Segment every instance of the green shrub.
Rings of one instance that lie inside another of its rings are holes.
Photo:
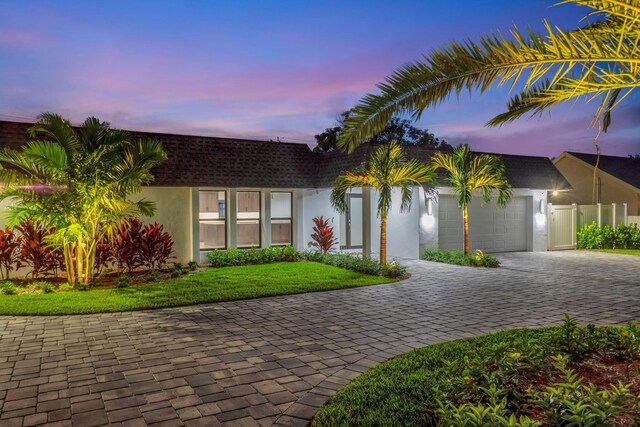
[[[485,254],[480,250],[476,250],[473,256],[466,256],[462,253],[458,251],[451,251],[440,249],[425,249],[423,253],[423,259],[430,261],[439,262],[457,265],[480,267],[497,267],[501,264],[496,258]]]
[[[89,284],[84,283],[80,283],[79,285],[78,283],[78,290],[81,291],[88,291],[90,287]]]
[[[155,282],[159,280],[160,278],[160,274],[156,271],[152,271],[146,275],[145,280],[148,282]]]
[[[131,281],[130,277],[127,275],[123,274],[118,277],[116,283],[116,287],[119,288],[125,288],[129,286]]]
[[[187,266],[190,271],[196,271],[199,267],[199,263],[196,261],[190,261]]]
[[[174,267],[171,271],[170,274],[172,278],[176,278],[181,276],[181,275],[185,274],[185,271],[181,269],[178,269]]]
[[[5,295],[14,295],[17,293],[17,289],[15,285],[11,282],[5,281],[4,282],[0,282],[0,291]]]
[[[388,263],[385,267],[381,266],[377,260],[366,257],[360,257],[355,255],[340,253],[335,254],[329,253],[324,254],[319,251],[304,251],[300,253],[301,258],[309,261],[321,263],[362,273],[370,275],[376,275],[393,278],[400,277],[406,274],[406,269],[395,262]]]
[[[240,249],[231,248],[225,251],[216,249],[207,254],[208,262],[214,267],[220,267],[244,265],[255,264],[263,264],[277,262],[287,262],[298,261],[301,255],[291,246],[284,246],[282,247],[271,247],[260,249],[253,248],[244,250]],[[195,268],[197,268],[195,261]]]
[[[175,262],[173,265],[172,271],[173,270],[178,270],[180,271],[184,269],[184,264],[180,262]]]
[[[52,284],[42,281],[44,282],[37,282],[33,283],[33,286],[37,289],[41,291],[45,294],[49,294],[54,292],[54,288]]]
[[[64,283],[58,286],[58,291],[61,292],[65,292],[74,290],[74,286],[69,283]]]
[[[620,224],[614,229],[610,226],[599,227],[595,222],[585,226],[577,232],[577,247],[583,249],[640,249],[640,231],[636,224],[628,225]]]

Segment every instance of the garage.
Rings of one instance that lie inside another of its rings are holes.
[[[471,250],[480,249],[485,252],[503,252],[524,251],[528,250],[527,230],[531,229],[530,222],[532,217],[527,214],[529,197],[513,197],[508,205],[504,208],[497,207],[494,200],[489,204],[483,206],[481,197],[474,197],[469,208],[469,229]],[[440,248],[450,250],[463,250],[463,226],[462,211],[458,208],[458,196],[446,195],[440,195],[439,200],[438,239]]]

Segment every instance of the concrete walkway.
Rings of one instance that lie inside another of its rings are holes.
[[[416,261],[407,263],[413,277],[401,283],[336,291],[142,312],[58,317],[0,317],[0,426],[54,425],[191,426],[235,425],[240,426],[305,425],[329,396],[365,370],[393,356],[428,344],[510,328],[559,324],[565,312],[577,318],[581,323],[620,324],[640,317],[640,257],[568,251],[544,253],[518,253],[501,255],[502,269],[476,269]]]

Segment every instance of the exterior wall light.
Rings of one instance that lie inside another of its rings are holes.
[[[432,216],[433,214],[433,200],[431,197],[427,197],[426,200],[426,211],[428,216]]]
[[[543,215],[545,214],[545,203],[544,199],[541,199],[539,202],[539,213]]]

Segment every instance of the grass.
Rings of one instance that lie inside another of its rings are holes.
[[[580,385],[569,387],[572,392],[555,398],[557,407],[545,408],[536,400],[523,402],[537,392],[536,397],[548,396],[549,379],[564,382],[566,372],[591,372],[588,382],[599,374],[593,372],[600,370],[607,383],[617,384],[617,379],[638,384],[636,368],[640,349],[634,337],[640,328],[633,324],[622,327],[578,327],[572,319],[567,318],[563,327],[507,330],[493,334],[437,344],[411,351],[381,364],[365,372],[340,390],[317,414],[312,423],[312,427],[358,426],[515,425],[502,423],[515,411],[522,422],[527,416],[540,421],[549,420],[548,416],[573,417],[570,400],[581,399],[581,403],[573,406],[587,408],[587,413],[597,412],[595,400],[589,400],[588,395],[593,393]],[[619,417],[638,417],[638,407],[631,393],[622,401],[634,407],[621,410]],[[482,422],[456,423],[446,418],[455,413],[466,421],[485,410]],[[605,423],[569,424],[556,420],[548,423],[516,425],[609,425]],[[491,394],[500,402],[504,399],[496,417],[489,408],[496,406]],[[610,375],[615,364],[619,377]],[[631,377],[623,372],[635,372]],[[474,414],[475,408],[484,410]],[[447,403],[444,407],[437,402]]]
[[[640,249],[593,249],[593,251],[600,252],[610,253],[614,254],[618,254],[631,255],[640,256]]]
[[[206,271],[158,283],[120,289],[98,289],[85,292],[76,291],[47,294],[0,295],[0,315],[60,315],[126,311],[179,306],[309,292],[322,291],[386,283],[396,281],[388,278],[367,275],[313,262],[297,262],[207,269]]]

